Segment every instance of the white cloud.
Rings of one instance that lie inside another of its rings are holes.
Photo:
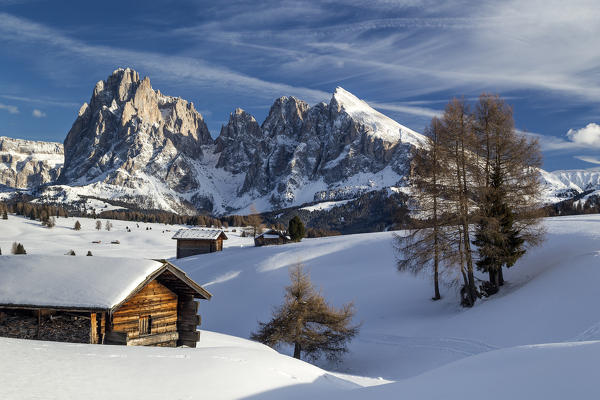
[[[577,150],[596,149],[600,148],[600,125],[594,123],[590,123],[584,127],[579,129],[569,129],[566,135],[567,141],[564,138],[536,133],[517,130],[519,133],[527,135],[538,140],[543,151],[556,151],[571,152]],[[591,162],[592,157],[586,156],[576,156],[574,157],[583,161]]]
[[[11,114],[18,114],[19,112],[18,107],[12,105],[8,105],[1,103],[0,104],[0,110],[5,110],[9,112]]]
[[[590,123],[583,128],[579,129],[571,129],[567,132],[567,136],[573,143],[578,144],[585,147],[600,147],[600,125],[594,123]]]
[[[28,103],[42,104],[52,106],[71,108],[80,107],[81,104],[74,102],[70,102],[49,98],[37,98],[11,95],[9,94],[0,94],[0,97],[5,99],[10,100]]]
[[[96,61],[100,60],[113,65],[130,65],[138,69],[143,69],[153,74],[160,74],[163,79],[169,79],[175,82],[182,82],[191,83],[201,87],[212,86],[216,83],[225,88],[234,88],[239,91],[270,98],[286,95],[294,95],[313,102],[321,101],[328,98],[331,94],[318,90],[294,86],[283,83],[268,81],[235,71],[222,66],[211,64],[201,59],[184,56],[168,56],[158,53],[130,50],[115,47],[92,45],[65,35],[56,30],[34,22],[5,13],[0,13],[0,35],[3,39],[21,42],[29,42],[42,43],[54,47],[71,56],[77,56],[88,61]]]
[[[41,118],[46,117],[46,113],[42,112],[41,110],[35,109],[34,109],[32,113],[33,116],[37,118]]]
[[[574,158],[578,159],[585,162],[596,164],[600,164],[600,158],[591,156],[574,156]]]

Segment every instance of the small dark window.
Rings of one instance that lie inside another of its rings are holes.
[[[147,335],[151,334],[152,321],[152,317],[150,316],[143,316],[139,318],[139,334],[142,335]]]

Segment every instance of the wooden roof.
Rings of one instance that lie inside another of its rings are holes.
[[[228,239],[224,232],[220,229],[198,228],[194,228],[190,229],[179,229],[176,233],[171,239],[184,240],[214,240],[221,239],[226,240]]]

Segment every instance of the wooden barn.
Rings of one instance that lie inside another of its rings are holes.
[[[198,299],[210,299],[212,295],[192,280],[181,270],[165,260],[154,260],[98,257],[49,256],[22,255],[20,256],[0,256],[0,336],[16,338],[99,344],[111,344],[176,347],[181,346],[195,347],[199,337],[197,327],[201,322],[198,313]]]
[[[274,229],[270,229],[257,236],[254,240],[255,246],[275,245],[279,245],[289,243],[291,240],[291,238],[283,232]]]
[[[181,229],[171,238],[177,240],[177,252],[176,257],[179,258],[187,257],[200,254],[210,253],[223,250],[223,241],[228,239],[224,232],[220,229],[198,228],[193,229]]]

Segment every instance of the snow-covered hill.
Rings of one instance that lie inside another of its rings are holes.
[[[296,244],[257,248],[251,246],[252,239],[239,237],[239,228],[229,232],[224,251],[173,261],[215,296],[200,306],[204,329],[245,338],[257,327],[257,322],[267,320],[273,307],[281,302],[289,266],[301,260],[307,267],[314,283],[335,306],[354,300],[357,311],[356,322],[362,322],[360,334],[349,346],[349,352],[339,365],[321,361],[318,366],[347,381],[365,385],[398,381],[378,388],[357,389],[351,383],[338,381],[329,373],[278,355],[260,346],[223,336],[219,345],[210,349],[140,349],[0,340],[4,363],[0,363],[0,394],[2,398],[30,398],[46,388],[46,398],[72,397],[80,393],[89,393],[88,365],[94,365],[98,376],[115,377],[124,399],[134,389],[130,382],[148,398],[163,395],[168,387],[173,397],[194,398],[199,387],[207,388],[202,394],[218,398],[316,398],[382,399],[404,397],[462,399],[465,384],[490,399],[571,398],[594,397],[596,388],[595,362],[600,352],[600,315],[597,310],[597,289],[600,278],[600,215],[546,218],[547,239],[541,247],[532,250],[504,275],[508,281],[499,294],[478,302],[473,309],[460,308],[456,287],[443,287],[443,300],[431,302],[432,285],[428,278],[396,272],[391,233],[376,233],[304,240]],[[81,256],[91,248],[95,256],[172,257],[176,247],[170,238],[176,227],[158,224],[139,224],[115,220],[112,231],[94,231],[94,220],[81,219],[82,231],[73,231],[74,218],[59,218],[57,227],[49,230],[31,221],[10,215],[7,221],[0,220],[0,245],[5,252],[15,239],[23,243],[30,254],[63,254],[71,247]],[[211,345],[210,333],[203,332],[200,345]],[[120,239],[120,246],[106,243],[111,239]],[[191,379],[195,382],[188,386],[180,375]],[[38,385],[27,385],[33,375]],[[282,348],[283,353],[290,354],[290,349]],[[101,238],[102,244],[90,243]]]

